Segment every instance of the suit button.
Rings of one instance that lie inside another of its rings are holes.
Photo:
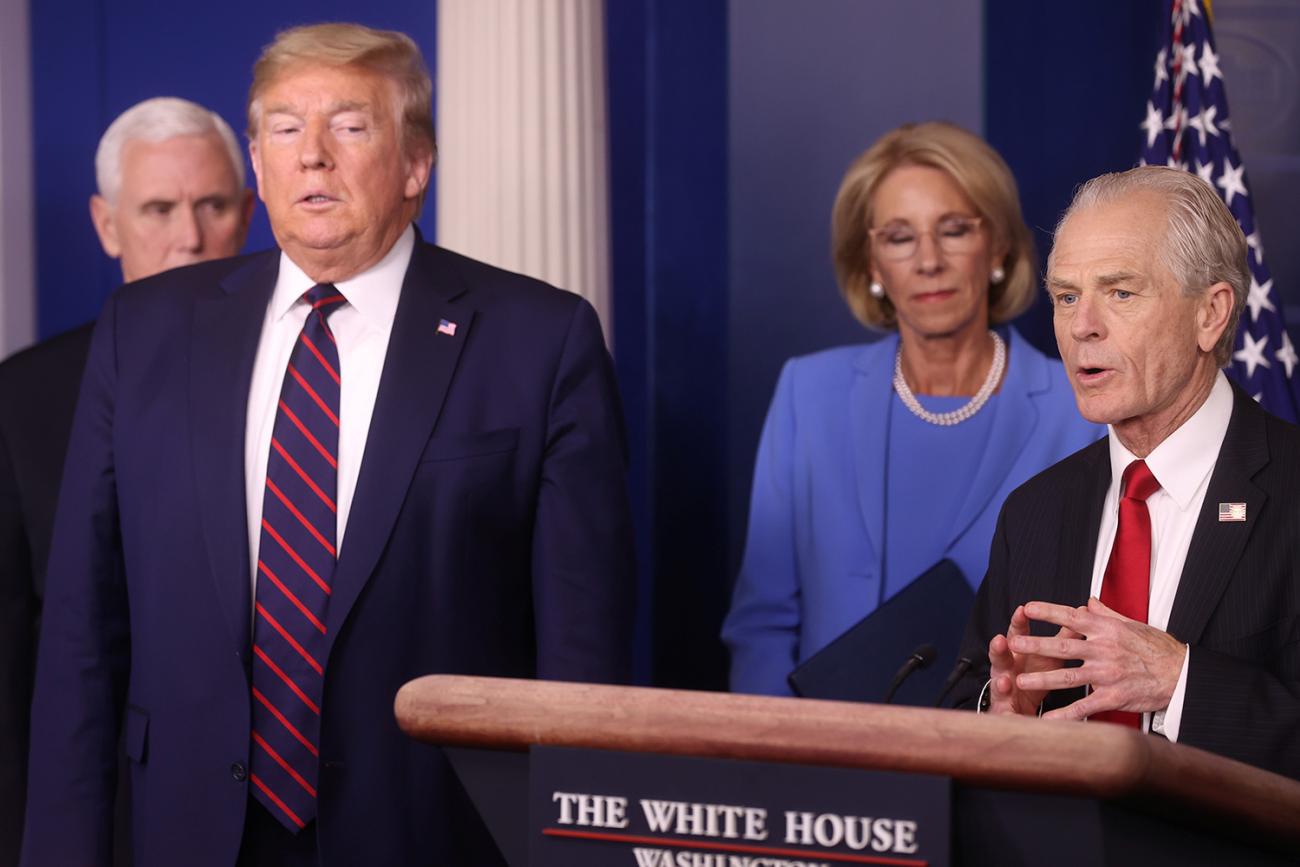
[[[242,763],[237,762],[232,764],[230,768],[231,774],[234,780],[240,782],[244,781],[247,776],[247,771],[245,767]]]

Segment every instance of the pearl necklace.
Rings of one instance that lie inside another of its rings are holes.
[[[917,417],[928,423],[941,426],[950,426],[958,424],[970,418],[980,411],[992,395],[1002,377],[1006,361],[1006,350],[1004,340],[995,332],[990,329],[989,334],[994,343],[994,356],[987,376],[980,388],[967,404],[953,411],[938,413],[929,412],[920,404],[908,385],[902,371],[901,342],[895,361],[893,380],[893,387],[903,404]]]

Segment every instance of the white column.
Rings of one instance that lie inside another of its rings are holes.
[[[0,19],[6,23],[0,29],[0,118],[4,119],[0,126],[0,358],[30,343],[35,334],[34,273],[34,223],[32,139],[32,120],[30,94],[28,0],[0,0]]]
[[[603,0],[439,0],[436,86],[438,121],[437,231],[439,244],[498,266],[531,275],[586,297],[598,311],[608,342],[612,335],[610,290]]]

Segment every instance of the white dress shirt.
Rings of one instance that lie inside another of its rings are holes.
[[[351,502],[355,489],[401,289],[414,247],[414,230],[409,227],[380,262],[355,277],[333,284],[348,301],[329,315],[328,324],[336,339],[340,369],[340,424],[337,463],[337,508],[336,549],[341,553]],[[289,358],[311,308],[301,296],[316,283],[282,251],[277,282],[266,311],[254,365],[247,406],[245,445],[246,500],[251,574],[255,599],[262,513],[268,457],[279,397]]]
[[[1194,531],[1233,409],[1233,392],[1224,374],[1219,372],[1209,395],[1198,410],[1144,459],[1161,487],[1147,501],[1152,527],[1152,546],[1148,623],[1159,630],[1166,630]],[[1091,596],[1100,597],[1103,580],[1117,529],[1121,477],[1127,465],[1138,459],[1121,444],[1112,427],[1109,438],[1111,481],[1103,506],[1091,585]],[[1143,714],[1143,729],[1157,731],[1173,742],[1178,738],[1190,659],[1190,648],[1185,656],[1178,683],[1166,710]]]

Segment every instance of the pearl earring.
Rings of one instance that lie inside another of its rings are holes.
[[[877,299],[882,299],[885,295],[885,291],[883,285],[877,281],[872,281],[869,286],[869,292],[871,296]]]
[[[1006,275],[1004,269],[999,266],[993,269],[990,276],[991,283],[995,284],[999,284],[1004,280]]]

